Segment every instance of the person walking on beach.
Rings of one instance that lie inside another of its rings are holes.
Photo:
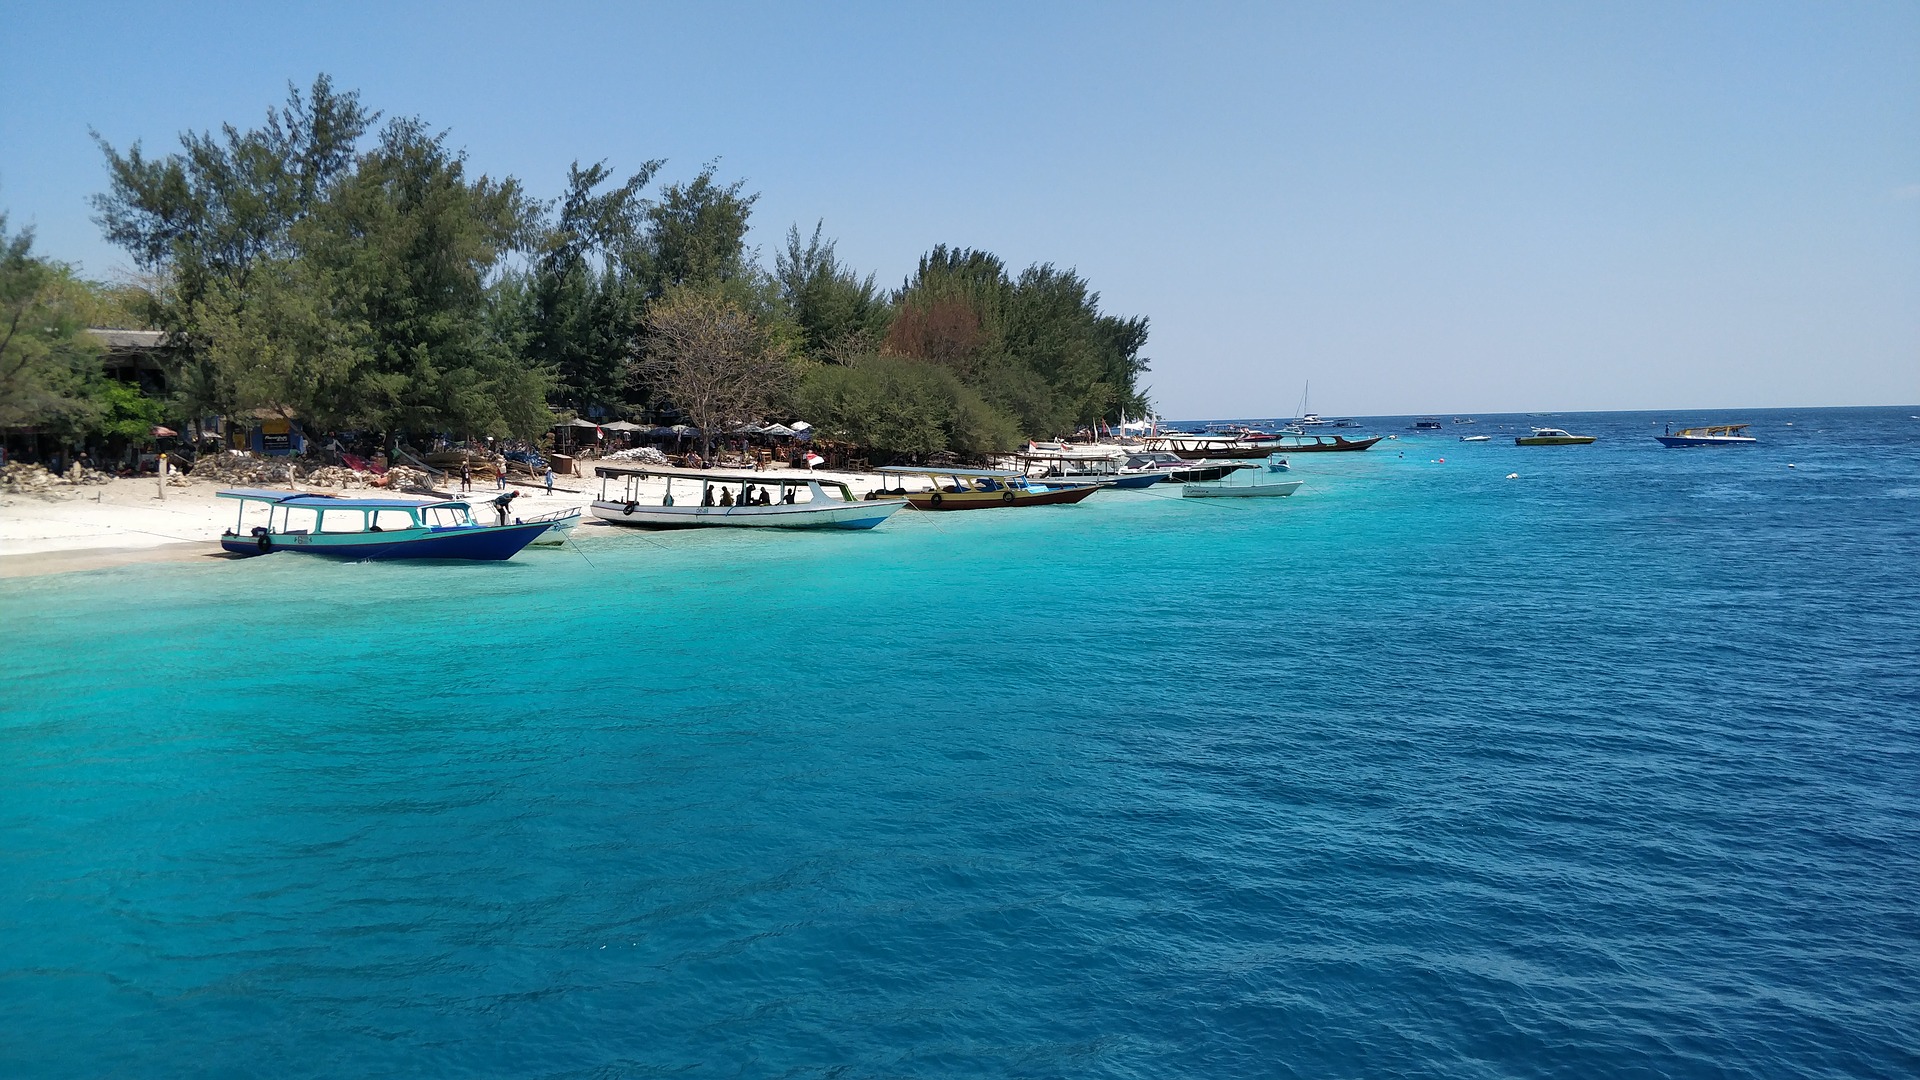
[[[550,465],[545,472],[545,481],[546,495],[552,496],[555,480],[555,475]]]
[[[463,462],[461,472],[461,491],[466,492],[471,492],[471,470],[469,465]]]

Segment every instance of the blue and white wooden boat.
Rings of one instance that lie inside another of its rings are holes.
[[[506,560],[553,528],[551,520],[490,526],[476,522],[468,502],[349,497],[258,489],[231,489],[217,494],[240,502],[236,525],[221,536],[222,548],[237,555],[250,556],[289,551],[348,559]]]

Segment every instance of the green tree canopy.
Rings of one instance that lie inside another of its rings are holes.
[[[999,258],[987,252],[938,246],[921,258],[915,273],[894,296],[894,317],[881,349],[887,353],[921,360],[951,371],[995,407],[1015,417],[1025,433],[1042,436],[1065,433],[1097,421],[1115,422],[1122,411],[1138,414],[1146,407],[1134,384],[1148,362],[1139,354],[1146,340],[1147,320],[1102,315],[1098,296],[1079,275],[1042,263],[1012,278]]]
[[[876,287],[874,274],[862,278],[836,258],[833,240],[823,239],[823,220],[804,244],[797,224],[789,229],[784,250],[777,252],[775,274],[787,312],[796,324],[803,352],[816,360],[837,362],[845,357],[874,350],[887,333],[893,312],[886,296]]]
[[[83,430],[99,418],[94,393],[100,378],[100,347],[84,333],[93,301],[86,284],[75,277],[70,267],[32,254],[33,231],[8,232],[6,214],[0,214],[0,425],[47,426],[69,431]]]

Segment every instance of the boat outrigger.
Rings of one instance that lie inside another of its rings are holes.
[[[1759,440],[1744,434],[1751,424],[1724,424],[1682,429],[1676,433],[1669,429],[1668,433],[1654,438],[1668,448],[1681,448],[1705,446],[1727,446],[1754,445]]]
[[[1076,503],[1112,483],[1103,481],[1039,482],[1010,471],[955,468],[938,466],[887,466],[875,471],[897,478],[901,486],[874,494],[904,500],[918,509],[946,511]],[[920,477],[930,481],[931,489],[910,491],[903,486],[906,477]]]
[[[235,526],[223,534],[220,544],[231,554],[250,556],[289,551],[356,560],[389,559],[506,560],[546,533],[555,524],[551,520],[487,526],[476,521],[466,501],[426,501],[386,498],[349,498],[324,494],[256,489],[233,489],[216,493],[241,503]],[[248,512],[265,508],[264,523],[249,525]]]
[[[595,517],[616,524],[658,528],[730,527],[872,529],[908,503],[905,499],[856,499],[846,483],[809,476],[780,477],[758,474],[598,465],[595,474],[602,479],[602,495],[591,504]],[[644,482],[664,480],[664,490],[643,490]]]

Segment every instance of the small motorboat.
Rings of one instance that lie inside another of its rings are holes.
[[[1683,429],[1676,433],[1669,429],[1668,433],[1654,438],[1668,448],[1682,448],[1706,446],[1740,446],[1757,444],[1757,439],[1743,433],[1752,425],[1746,424],[1726,424]]]
[[[1417,419],[1410,427],[1413,431],[1437,431],[1444,430],[1438,418],[1426,417]]]
[[[1515,437],[1515,446],[1584,445],[1595,442],[1596,436],[1574,435],[1562,429],[1547,427],[1534,427],[1530,435]]]
[[[1485,435],[1465,435],[1459,437],[1461,442],[1487,442],[1491,441],[1491,436]]]
[[[1254,483],[1236,483],[1230,480],[1185,484],[1182,488],[1182,496],[1188,498],[1267,497],[1288,497],[1305,484],[1300,480],[1269,480],[1256,476]]]

